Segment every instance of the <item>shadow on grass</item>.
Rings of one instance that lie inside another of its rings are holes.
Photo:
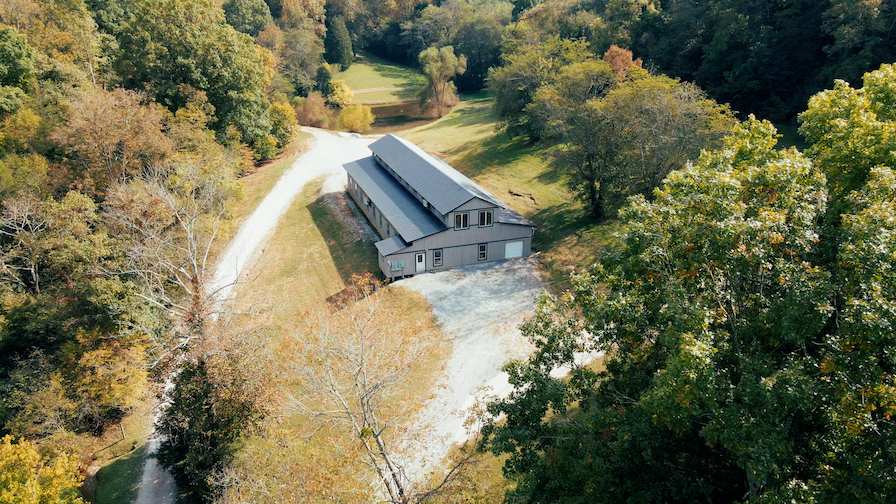
[[[462,167],[465,174],[473,178],[494,171],[501,171],[529,156],[538,156],[544,160],[539,163],[543,168],[534,178],[545,184],[551,184],[563,180],[563,173],[561,168],[550,160],[553,148],[530,142],[526,139],[521,137],[513,137],[504,132],[498,132],[492,136],[478,143],[474,149],[470,149],[456,158],[456,163]],[[457,155],[459,152],[449,152],[448,155]]]
[[[598,226],[592,217],[586,213],[576,201],[571,201],[537,210],[530,218],[537,227],[533,242],[533,247],[541,251],[548,250],[571,235],[579,233],[588,228]]]
[[[100,469],[95,476],[95,493],[94,504],[129,504],[135,500],[141,479],[144,462],[145,446],[141,446]]]
[[[396,84],[396,95],[403,100],[416,98],[424,84],[424,77],[416,69],[409,67],[402,67],[397,64],[372,56],[368,55],[358,61],[366,63],[377,73],[384,78],[393,80],[400,81],[400,84]]]
[[[342,193],[331,193],[320,196],[307,207],[315,226],[321,234],[328,248],[332,261],[344,284],[350,284],[354,274],[374,273],[378,272],[377,252],[369,236],[365,236],[363,216],[351,208],[346,195]]]
[[[421,133],[432,130],[438,130],[488,124],[495,121],[494,113],[491,107],[491,100],[486,96],[478,96],[464,99],[464,107],[456,108],[446,116],[434,122],[429,125],[415,130]]]

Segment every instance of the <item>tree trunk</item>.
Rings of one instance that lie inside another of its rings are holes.
[[[588,185],[588,196],[591,216],[599,222],[603,221],[605,217],[604,205],[603,184],[601,184],[597,181],[590,181]]]

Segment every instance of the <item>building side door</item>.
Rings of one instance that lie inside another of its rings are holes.
[[[426,254],[423,252],[419,252],[415,254],[415,258],[416,272],[419,273],[424,272],[426,268]]]

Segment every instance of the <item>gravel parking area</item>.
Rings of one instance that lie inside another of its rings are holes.
[[[439,386],[423,409],[411,432],[413,440],[405,447],[407,476],[413,481],[418,481],[438,466],[453,446],[470,438],[465,422],[473,406],[485,397],[506,395],[511,389],[507,376],[501,369],[508,360],[526,357],[532,349],[528,342],[521,336],[518,327],[533,312],[536,302],[544,287],[538,274],[536,260],[529,258],[416,276],[393,284],[420,292],[428,301],[444,334],[451,339],[453,347]]]

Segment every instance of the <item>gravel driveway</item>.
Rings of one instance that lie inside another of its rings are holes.
[[[345,133],[339,133],[311,128],[303,128],[314,136],[312,146],[293,162],[292,166],[285,172],[251,215],[245,220],[219,260],[212,280],[207,288],[218,303],[226,302],[240,276],[247,268],[263,244],[275,229],[279,220],[308,182],[325,176],[322,193],[342,191],[346,183],[346,175],[342,164],[371,154],[367,146],[374,138]],[[174,504],[176,496],[176,486],[172,477],[157,460],[155,455],[159,444],[158,438],[154,432],[150,437],[135,504]],[[166,384],[166,390],[171,387],[170,379]],[[160,404],[165,403],[164,396]]]
[[[418,433],[412,445],[405,447],[410,459],[406,464],[407,475],[413,481],[418,481],[439,465],[452,446],[469,438],[469,433],[464,424],[471,407],[488,395],[501,396],[508,394],[512,388],[501,368],[509,359],[526,357],[533,349],[520,334],[518,327],[523,320],[532,313],[543,286],[538,274],[535,259],[528,258],[417,276],[394,284],[420,293],[428,300],[444,333],[454,344],[439,386],[432,398],[424,407],[416,424],[410,431]]]

